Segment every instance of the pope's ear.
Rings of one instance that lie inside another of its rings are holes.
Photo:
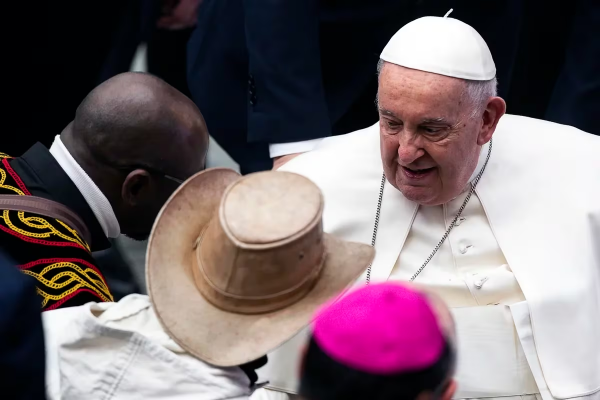
[[[482,116],[482,123],[480,133],[478,139],[478,144],[482,145],[488,142],[491,138],[501,117],[506,113],[506,103],[501,97],[491,97],[488,102]]]

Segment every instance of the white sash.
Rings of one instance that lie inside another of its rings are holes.
[[[532,374],[515,328],[510,308],[502,305],[458,308],[452,309],[456,324],[458,343],[458,366],[455,378],[458,383],[458,388],[455,398],[479,398],[527,395],[539,393],[536,383]]]

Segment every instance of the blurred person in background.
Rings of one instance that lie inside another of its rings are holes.
[[[455,334],[452,317],[446,305],[439,299],[404,284],[387,282],[367,286],[354,291],[318,312],[313,323],[311,336],[302,364],[299,394],[306,400],[450,400],[455,392],[457,383],[453,380],[456,360]]]
[[[587,132],[598,135],[600,131],[595,115],[600,103],[600,40],[600,2],[593,0],[579,0],[568,2],[550,2],[542,0],[529,0],[522,3],[522,26],[508,94],[499,92],[507,101],[509,113],[541,119],[574,126]],[[490,45],[496,61],[498,56]],[[500,90],[503,83],[499,78]]]
[[[187,69],[187,42],[197,22],[197,12],[202,0],[162,0],[162,5],[158,19],[147,40],[147,60],[148,72],[161,78],[187,96],[192,97],[188,88],[186,73]]]
[[[573,126],[596,135],[600,135],[600,123],[598,123],[597,114],[600,109],[600,2],[596,0],[577,0],[575,8],[575,14],[568,40],[563,63],[545,114],[545,119],[559,123]]]
[[[20,155],[38,141],[48,147],[52,144],[55,132],[61,130],[73,117],[73,110],[93,88],[117,74],[130,71],[138,47],[142,42],[148,45],[147,71],[162,78],[183,93],[189,96],[185,79],[185,46],[196,19],[198,0],[117,0],[85,1],[65,0],[48,7],[43,19],[46,24],[43,36],[39,38],[39,52],[34,51],[36,70],[44,89],[41,101],[44,105],[42,112],[43,117],[20,120],[19,135],[14,135],[3,150],[9,154]]]

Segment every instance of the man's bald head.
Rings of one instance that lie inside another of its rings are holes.
[[[124,73],[107,80],[89,93],[76,110],[75,119],[61,134],[61,139],[69,151],[108,198],[119,220],[123,233],[140,238],[148,234],[158,212],[168,197],[175,189],[174,182],[165,182],[165,175],[183,180],[204,169],[209,138],[206,125],[201,113],[191,100],[161,79],[145,73]]]
[[[162,80],[152,75],[141,73],[124,73],[111,78],[91,91],[77,109],[71,129],[65,131],[63,140],[74,144],[78,153],[82,150],[88,152],[98,161],[118,165],[143,164],[172,175],[186,177],[203,165],[197,165],[203,160],[208,144],[208,134],[205,122],[199,110],[190,99]],[[182,165],[181,159],[190,159],[194,165]]]

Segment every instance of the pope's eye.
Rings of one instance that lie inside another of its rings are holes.
[[[430,134],[434,134],[439,132],[443,129],[442,128],[434,127],[424,127],[423,130],[428,133]]]

